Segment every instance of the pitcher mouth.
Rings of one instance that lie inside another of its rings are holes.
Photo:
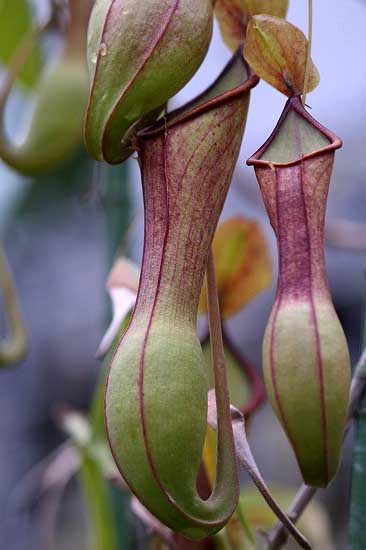
[[[312,117],[304,107],[302,103],[300,93],[289,98],[273,132],[263,145],[247,160],[247,165],[257,167],[271,167],[280,166],[284,167],[296,165],[304,160],[316,157],[322,154],[333,152],[342,146],[342,141],[338,136],[329,130]],[[295,155],[293,159],[283,162],[269,159],[265,157],[268,152],[273,145],[275,140],[279,137],[282,128],[290,114],[294,113],[300,120],[305,122],[317,132],[320,138],[322,137],[324,141],[324,145],[309,151]]]

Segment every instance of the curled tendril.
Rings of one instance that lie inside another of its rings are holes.
[[[0,342],[0,368],[7,367],[22,360],[26,352],[27,342],[27,338],[18,302],[16,295],[16,291],[11,276],[10,271],[4,250],[0,246],[0,286],[4,305],[9,327],[9,336]]]

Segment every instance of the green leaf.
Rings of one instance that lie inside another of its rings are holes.
[[[32,13],[27,0],[0,0],[0,63],[7,65],[24,38],[31,29],[33,22]],[[33,87],[37,81],[39,77],[42,65],[42,58],[40,48],[36,47],[30,56],[24,68],[19,75],[19,79],[22,84],[27,87]]]

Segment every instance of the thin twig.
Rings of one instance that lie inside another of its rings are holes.
[[[245,418],[247,419],[252,415],[264,404],[266,397],[265,387],[262,379],[255,368],[241,352],[232,341],[223,325],[222,330],[224,345],[235,360],[245,375],[250,385],[250,395],[246,404],[241,410]]]
[[[9,496],[5,510],[5,515],[10,516],[17,512],[21,508],[26,508],[41,500],[47,491],[54,488],[57,482],[56,475],[52,475],[52,480],[48,472],[51,467],[55,473],[56,468],[53,468],[53,464],[60,461],[59,457],[63,457],[69,453],[70,446],[70,442],[66,441],[55,449],[48,455],[31,467],[17,483],[14,487]],[[57,475],[62,479],[62,474],[57,466]]]
[[[307,54],[305,72],[304,78],[303,99],[303,105],[305,106],[306,101],[307,89],[309,81],[310,76],[311,56],[312,39],[313,31],[313,7],[312,0],[308,0],[308,37]]]
[[[365,393],[366,385],[366,348],[365,348],[356,366],[352,380],[350,392],[350,401],[348,417],[344,435],[345,438],[352,424],[353,420]],[[303,484],[298,491],[288,511],[288,515],[293,522],[296,523],[304,511],[307,506],[316,494],[317,489]],[[288,535],[286,528],[281,523],[277,523],[270,535],[270,550],[280,550],[287,541]]]
[[[207,278],[207,297],[211,347],[211,358],[214,369],[215,381],[215,390],[208,393],[208,423],[218,431],[218,455],[223,461],[223,452],[227,452],[220,445],[233,445],[232,452],[236,457],[238,462],[250,476],[274,512],[284,523],[301,548],[310,550],[311,546],[305,538],[288,519],[270,493],[258,469],[248,444],[246,437],[244,417],[239,410],[230,405],[230,399],[228,389],[220,311],[216,281],[214,258],[211,247],[208,257],[206,274]],[[220,431],[226,438],[226,442],[220,438]],[[229,422],[230,432],[226,429]]]
[[[259,470],[251,451],[246,434],[245,421],[244,417],[240,411],[231,405],[231,414],[237,460],[239,464],[250,477],[271,509],[300,546],[306,550],[311,550],[311,545],[307,540],[291,521],[271,494]],[[208,424],[215,430],[217,430],[217,411],[214,390],[208,391]]]
[[[162,523],[148,510],[145,507],[135,496],[132,496],[131,501],[131,508],[134,513],[151,533],[158,534],[161,539],[162,539],[169,549],[173,549],[177,546],[174,542],[174,533],[171,529],[167,527]]]

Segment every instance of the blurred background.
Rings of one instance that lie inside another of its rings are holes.
[[[28,354],[18,368],[0,371],[0,547],[8,550],[39,549],[45,539],[41,519],[42,506],[36,495],[43,461],[66,439],[56,420],[59,411],[66,407],[88,410],[101,367],[95,356],[110,314],[105,282],[116,243],[128,229],[126,245],[129,255],[138,263],[142,260],[143,214],[139,172],[136,160],[130,159],[124,167],[99,170],[81,149],[64,167],[50,174],[34,178],[20,176],[0,161],[0,230],[17,289],[29,340]],[[332,294],[349,343],[353,364],[359,355],[362,311],[366,293],[365,271],[366,265],[366,165],[366,87],[364,65],[366,6],[362,0],[330,1],[314,2],[313,58],[321,75],[321,85],[306,98],[314,116],[343,139],[343,148],[337,152],[327,211],[327,264]],[[246,166],[245,161],[269,136],[281,112],[286,99],[261,81],[252,95],[245,137],[231,189],[222,215],[223,219],[239,214],[259,222],[266,236],[276,272],[276,247],[252,168]],[[268,484],[295,489],[301,481],[291,449],[269,405],[264,405],[250,425],[250,439],[257,462]],[[260,372],[262,336],[274,298],[276,274],[271,289],[257,297],[241,312],[229,320],[226,327],[234,342]],[[328,490],[319,492],[318,499],[325,505],[332,528],[332,542],[326,550],[346,548],[346,533],[349,504],[353,433],[347,439],[340,474]],[[74,481],[68,487],[59,514],[54,549],[88,549],[88,516],[78,483]],[[171,101],[171,107],[181,105],[213,81],[230,56],[215,25],[214,37],[206,60],[192,81]],[[6,117],[9,133],[20,137],[29,118],[30,105],[24,106],[24,94],[18,88],[9,101]],[[125,536],[125,548],[146,548],[141,529],[131,513],[127,512],[129,534]],[[288,20],[307,31],[307,1],[290,0]],[[52,37],[45,47],[57,55],[59,45]],[[47,2],[34,2],[40,16],[47,12]],[[243,484],[251,482],[243,476]],[[1,327],[5,333],[5,318]]]

